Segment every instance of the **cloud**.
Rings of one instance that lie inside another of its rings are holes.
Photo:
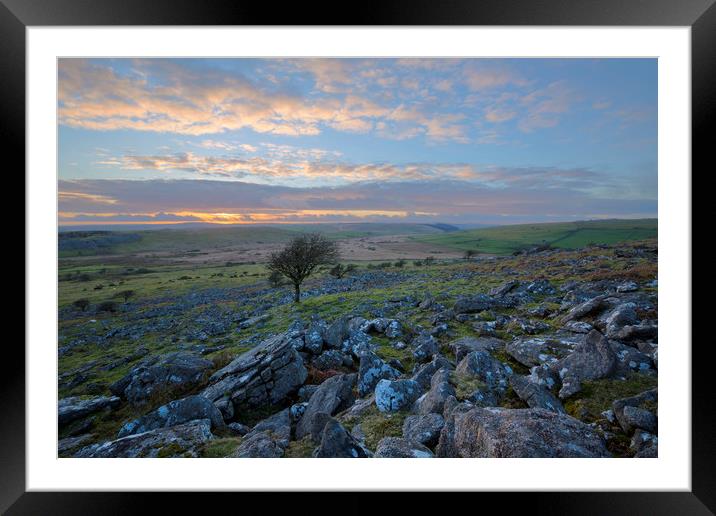
[[[258,133],[295,136],[316,136],[327,128],[350,133],[364,133],[372,131],[379,120],[390,120],[396,108],[368,97],[367,93],[375,94],[375,84],[382,90],[394,90],[397,78],[384,71],[367,78],[359,72],[369,62],[338,59],[309,59],[277,60],[266,67],[283,67],[289,78],[292,72],[310,74],[314,80],[313,89],[306,94],[288,88],[288,82],[258,81],[236,72],[230,73],[218,68],[195,69],[179,60],[152,59],[134,60],[131,72],[123,71],[105,62],[80,59],[60,59],[59,64],[58,110],[60,125],[97,131],[130,130],[201,136],[248,128]],[[448,113],[429,113],[413,108],[414,116],[405,121],[412,126],[411,136],[424,135],[427,139],[466,141],[464,134],[453,124],[445,125],[445,120],[456,115]],[[416,77],[404,77],[403,88],[417,88],[419,83]],[[216,143],[226,149],[227,145],[206,139],[207,146]]]
[[[528,133],[537,129],[553,127],[559,123],[560,115],[567,113],[570,108],[578,99],[576,93],[569,87],[565,81],[555,81],[543,88],[537,89],[521,98],[521,102],[527,109],[526,115],[519,121],[518,126],[522,131]]]
[[[495,223],[548,220],[573,220],[595,216],[656,216],[656,198],[617,196],[611,191],[602,189],[606,179],[596,172],[579,169],[493,169],[482,172],[478,182],[458,178],[462,167],[454,166],[451,178],[418,179],[399,182],[369,181],[336,186],[296,187],[248,183],[239,181],[201,180],[86,180],[59,181],[59,210],[61,223],[115,222],[176,222],[199,221],[225,223],[256,222],[401,220],[406,221],[470,223]],[[600,184],[598,192],[592,186]]]

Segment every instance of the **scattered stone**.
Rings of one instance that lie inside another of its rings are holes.
[[[211,421],[211,430],[221,430],[224,426],[224,421],[220,412],[210,400],[200,396],[191,396],[178,400],[172,401],[139,418],[124,424],[118,434],[119,438],[161,428],[176,426],[196,419],[205,419]]]
[[[413,355],[416,360],[421,363],[426,362],[431,360],[433,356],[439,352],[439,345],[437,340],[431,335],[424,333],[422,333],[413,340],[411,344],[413,347]]]
[[[143,405],[156,391],[171,389],[186,389],[199,385],[214,366],[212,362],[195,354],[184,352],[175,352],[153,358],[132,369],[130,373],[110,386],[110,391],[117,396],[125,399],[134,405]]]
[[[487,337],[487,338],[464,337],[450,343],[450,347],[453,351],[455,353],[456,361],[461,361],[468,353],[475,351],[493,352],[505,350],[505,342],[500,339]]]
[[[285,448],[278,440],[273,437],[269,431],[263,431],[261,432],[253,432],[245,437],[239,446],[230,456],[236,458],[279,458],[283,456],[285,452]]]
[[[239,436],[243,436],[250,432],[251,428],[246,425],[236,422],[232,422],[227,425],[227,428],[234,434]]]
[[[349,337],[351,316],[344,316],[335,320],[324,332],[324,344],[328,347],[334,349],[340,349],[342,346],[344,341]]]
[[[496,408],[474,408],[466,412],[455,414],[453,446],[457,457],[543,457],[550,458],[573,457],[611,457],[602,439],[593,428],[568,415],[538,408],[522,409],[508,409]]]
[[[375,401],[376,405],[381,412],[395,412],[410,407],[418,397],[420,393],[420,387],[418,383],[413,380],[389,380],[383,379],[378,382],[375,391]]]
[[[476,351],[468,354],[458,365],[455,371],[457,375],[462,375],[474,377],[486,384],[488,388],[503,390],[507,388],[509,378],[513,373],[511,368],[493,357],[485,351]]]
[[[442,415],[435,413],[430,414],[409,416],[404,420],[403,429],[403,437],[411,441],[421,444],[430,448],[435,446],[438,441],[440,433],[445,423]]]
[[[583,334],[587,334],[594,329],[592,325],[586,322],[580,321],[570,321],[564,325],[562,329],[576,333]]]
[[[430,458],[434,457],[433,453],[425,446],[417,442],[412,441],[408,439],[396,437],[385,437],[379,441],[376,449],[375,458]]]
[[[637,291],[639,287],[638,286],[635,282],[631,281],[620,284],[616,288],[616,292],[621,293],[625,293]]]
[[[447,369],[441,369],[434,374],[432,378],[429,391],[418,399],[416,404],[418,408],[418,414],[425,415],[432,413],[441,414],[444,410],[445,403],[452,397],[456,396],[455,389],[449,380],[450,371]]]
[[[73,397],[65,398],[58,401],[58,424],[61,428],[72,422],[107,408],[114,409],[119,405],[120,400],[117,396],[107,397],[101,397],[87,398]]]
[[[259,345],[238,357],[210,377],[210,385],[200,394],[208,399],[215,402],[223,398],[230,399],[235,409],[281,403],[301,386],[306,379],[308,374],[301,357],[291,344],[291,339],[284,333],[265,340]]]
[[[559,413],[566,413],[562,404],[548,389],[543,386],[532,382],[527,376],[515,375],[510,376],[510,384],[516,394],[531,408],[541,408]]]
[[[400,375],[399,371],[388,365],[380,357],[370,352],[363,355],[360,360],[358,375],[358,392],[360,397],[364,397],[372,393],[379,380],[384,379],[397,379]]]
[[[330,349],[324,351],[312,360],[311,364],[317,369],[324,371],[337,369],[343,365],[345,357],[342,352],[336,349]]]
[[[555,363],[561,358],[573,352],[576,346],[585,339],[581,336],[567,335],[552,335],[541,337],[521,337],[514,340],[506,345],[506,352],[518,362],[528,367],[549,363]]]
[[[201,419],[171,427],[157,429],[142,433],[126,436],[113,441],[90,445],[80,450],[73,456],[83,458],[131,458],[146,457],[150,458],[163,457],[198,457],[201,446],[213,438],[211,431],[211,421],[207,419]]]
[[[318,388],[311,397],[306,407],[304,415],[301,418],[296,428],[296,439],[299,440],[314,431],[316,422],[320,423],[322,418],[321,414],[331,416],[351,406],[355,400],[355,396],[353,390],[357,377],[354,373],[349,375],[336,375],[324,381]],[[321,422],[325,423],[325,419]]]
[[[320,458],[365,458],[371,456],[369,451],[365,449],[361,443],[349,433],[334,419],[330,418],[324,426],[322,433],[320,444],[313,453],[313,457]]]
[[[594,380],[607,377],[614,372],[617,360],[606,338],[599,331],[594,330],[587,335],[584,342],[578,346],[573,353],[550,366],[561,377],[562,387],[559,392],[559,398],[564,399],[573,395],[581,390],[581,382],[585,380]]]
[[[436,372],[442,369],[453,370],[454,366],[448,359],[440,355],[435,355],[432,361],[421,366],[412,378],[414,380],[419,384],[422,391],[428,390],[431,385],[431,381]]]

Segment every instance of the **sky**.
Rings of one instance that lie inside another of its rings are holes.
[[[223,223],[402,222],[469,224],[501,224],[611,218],[657,217],[657,59],[455,59],[451,58],[273,59],[59,59],[58,64],[58,203],[60,225],[116,224]]]

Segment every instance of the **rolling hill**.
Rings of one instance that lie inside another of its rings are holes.
[[[412,237],[418,241],[463,250],[471,250],[488,254],[509,254],[519,250],[546,243],[557,248],[571,249],[585,246],[591,243],[598,244],[611,244],[619,242],[656,238],[658,234],[658,219],[613,220],[578,221],[574,222],[528,224],[499,226],[463,231]]]

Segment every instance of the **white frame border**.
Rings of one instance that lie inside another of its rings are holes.
[[[349,28],[133,27],[27,27],[27,254],[28,258],[26,340],[27,491],[50,490],[573,490],[691,490],[691,290],[690,281],[691,141],[690,28],[566,27]],[[660,340],[664,343],[660,359],[660,407],[661,417],[659,459],[442,459],[433,461],[320,459],[58,459],[56,451],[56,387],[57,289],[56,166],[56,58],[73,56],[234,57],[245,56],[325,56],[616,57],[659,57],[659,236]]]

